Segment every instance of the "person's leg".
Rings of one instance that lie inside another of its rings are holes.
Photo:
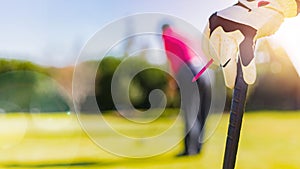
[[[183,105],[183,108],[185,112],[186,126],[186,136],[185,141],[186,151],[188,155],[194,155],[199,153],[201,145],[200,144],[199,139],[201,132],[201,122],[199,118],[198,117],[198,112],[201,111],[198,107],[200,107],[201,110],[201,106],[199,106],[201,102],[198,95],[194,93],[190,93],[190,94],[187,100],[188,104]],[[194,101],[197,100],[199,101]]]
[[[198,154],[201,150],[203,141],[204,133],[205,128],[204,127],[207,116],[210,108],[211,100],[211,84],[210,79],[213,74],[209,74],[209,72],[205,72],[197,81],[196,83],[192,83],[191,80],[198,71],[200,67],[195,67],[191,65],[187,65],[189,66],[179,71],[178,78],[182,86],[185,90],[181,92],[182,100],[182,108],[184,112],[185,128],[186,135],[185,138],[185,151],[181,155],[193,155]]]
[[[204,141],[205,127],[206,118],[207,118],[210,109],[211,101],[211,85],[210,78],[204,76],[208,76],[208,72],[205,73],[203,77],[198,80],[200,81],[197,81],[199,87],[200,97],[200,108],[198,113],[197,120],[199,121],[200,127],[200,135],[198,136],[199,144],[199,152],[201,151],[203,142]]]
[[[195,138],[197,138],[198,143],[197,148],[197,152],[200,153],[204,139],[205,129],[205,125],[206,119],[210,109],[211,101],[211,86],[214,80],[214,75],[212,71],[208,70],[196,81],[195,85],[196,83],[198,90],[198,96],[200,96],[200,101],[197,103],[199,107],[197,114],[197,122],[194,124],[198,124],[197,129],[198,131],[196,136],[195,134]],[[200,71],[202,67],[200,66],[199,68],[199,64],[193,64],[193,63],[189,65],[189,67],[195,76],[199,71]],[[196,100],[191,101],[195,103]]]
[[[183,66],[185,67],[181,68],[177,75],[177,79],[180,90],[181,98],[181,108],[183,112],[183,116],[185,123],[185,128],[184,149],[183,153],[179,154],[179,156],[190,155],[198,154],[200,148],[199,147],[199,136],[201,131],[201,127],[198,119],[197,116],[199,110],[199,106],[200,100],[199,92],[197,92],[198,88],[197,83],[192,83],[192,79],[194,75],[188,66]]]

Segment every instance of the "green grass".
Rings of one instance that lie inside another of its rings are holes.
[[[66,168],[77,169],[91,168],[94,169],[161,169],[188,169],[192,168],[211,169],[221,169],[225,144],[229,115],[223,115],[215,131],[214,126],[209,123],[208,130],[213,133],[205,143],[202,154],[196,156],[179,158],[173,157],[182,149],[182,143],[178,144],[170,150],[160,155],[149,158],[137,159],[118,157],[99,148],[81,129],[74,115],[62,114],[17,114],[0,114],[0,169],[33,169],[37,168],[50,169],[62,169]],[[249,113],[245,114],[238,155],[236,169],[300,169],[300,136],[299,132],[300,124],[300,112],[265,112]],[[175,118],[161,118],[149,124],[132,124],[127,121],[114,116],[105,116],[105,120],[118,132],[124,135],[136,138],[136,141],[129,142],[123,141],[121,135],[116,135],[106,127],[104,121],[94,116],[87,116],[82,117],[89,122],[90,133],[96,142],[100,142],[110,149],[131,155],[150,155],[158,152],[158,150],[168,147],[169,143],[180,139],[183,127],[182,123],[175,123],[174,125]],[[170,129],[168,133],[159,140],[159,144],[154,144],[138,138],[151,137],[162,133],[172,125],[173,123],[174,127]],[[154,146],[149,148],[148,145]]]

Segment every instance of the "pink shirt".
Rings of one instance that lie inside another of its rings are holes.
[[[191,50],[188,46],[187,42],[183,37],[176,33],[170,28],[166,28],[163,32],[162,36],[163,38],[166,54],[170,63],[172,69],[174,73],[177,73],[181,67],[183,63],[189,63],[196,56]]]

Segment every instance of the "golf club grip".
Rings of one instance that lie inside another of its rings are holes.
[[[227,139],[223,164],[223,169],[234,169],[235,165],[238,146],[241,128],[242,124],[242,120],[243,116],[246,98],[248,86],[245,82],[243,78],[243,75],[241,66],[240,62],[238,63],[237,72],[236,82],[235,84],[233,96],[231,106],[230,119],[228,129]]]

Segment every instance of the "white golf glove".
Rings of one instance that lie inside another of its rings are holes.
[[[238,6],[232,6],[216,13],[218,16],[231,21],[249,26],[257,30],[256,36],[253,39],[254,43],[260,38],[272,35],[277,31],[284,20],[285,17],[292,17],[297,15],[297,4],[295,0],[269,0],[265,1],[257,0],[253,1],[242,0],[238,1],[245,6],[244,7]],[[230,88],[234,88],[236,76],[238,59],[242,59],[239,53],[239,46],[244,39],[244,35],[238,30],[231,32],[225,32],[221,26],[217,27],[210,35],[209,23],[204,32],[205,35],[202,41],[203,50],[207,57],[213,58],[215,64],[220,65],[223,71],[226,86]],[[249,84],[253,84],[256,79],[256,75],[255,56],[248,65],[242,65],[243,76],[246,83]]]

